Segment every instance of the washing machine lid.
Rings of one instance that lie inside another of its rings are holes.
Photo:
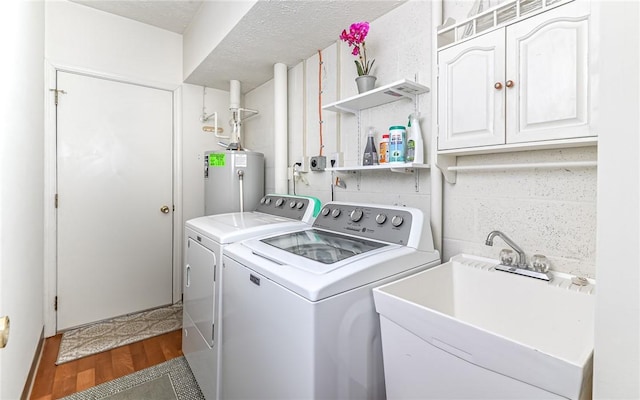
[[[294,255],[303,257],[310,260],[324,264],[333,264],[347,259],[389,245],[357,237],[342,235],[337,233],[313,229],[306,230],[283,234],[262,239],[259,241]]]
[[[307,223],[294,220],[284,217],[256,212],[236,212],[206,216],[188,220],[185,225],[196,232],[221,244],[232,243],[237,241],[281,231],[285,231],[309,226]]]

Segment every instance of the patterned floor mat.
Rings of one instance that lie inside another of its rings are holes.
[[[62,337],[57,361],[57,365],[83,357],[173,331],[182,328],[182,302],[173,305],[114,318],[68,331],[64,333]]]
[[[156,399],[164,397],[169,399],[174,398],[178,400],[205,400],[184,356],[163,363],[94,387],[63,398],[65,400],[72,400],[119,399],[132,399],[139,400],[143,398],[151,398]],[[151,397],[145,396],[142,392],[153,393],[164,389],[160,387],[151,387],[166,383],[159,379],[168,374],[173,390],[160,396],[151,394]]]

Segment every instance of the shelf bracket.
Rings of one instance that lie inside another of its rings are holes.
[[[438,154],[436,157],[436,165],[441,171],[446,181],[450,183],[455,184],[456,183],[457,175],[456,171],[450,169],[450,167],[453,167],[457,165],[457,157],[455,156]]]

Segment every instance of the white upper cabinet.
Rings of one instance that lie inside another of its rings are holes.
[[[498,30],[441,51],[438,56],[439,72],[438,103],[439,149],[447,149],[488,145],[503,144],[505,140],[505,90],[495,90],[494,85],[502,81],[505,74],[505,54],[504,31]]]
[[[442,50],[438,55],[439,74],[438,99],[439,150],[596,136],[590,128],[590,111],[593,107],[591,98],[592,72],[589,57],[589,2],[574,1]]]

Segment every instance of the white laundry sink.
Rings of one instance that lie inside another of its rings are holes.
[[[570,275],[558,273],[548,282],[494,270],[495,260],[464,255],[459,255],[442,265],[374,289],[375,305],[381,319],[385,375],[388,398],[588,398],[591,394],[595,285],[591,279],[585,287],[572,284]]]

